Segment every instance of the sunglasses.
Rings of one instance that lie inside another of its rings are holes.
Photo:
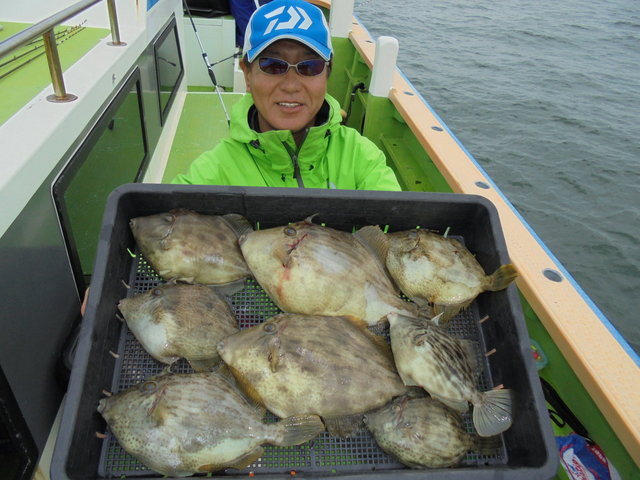
[[[316,76],[322,73],[329,62],[322,59],[311,59],[302,61],[295,64],[291,64],[286,61],[280,59],[265,57],[263,57],[258,60],[259,69],[263,72],[270,75],[283,75],[287,73],[291,67],[294,67],[299,75],[309,77]]]

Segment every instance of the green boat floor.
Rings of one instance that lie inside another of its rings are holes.
[[[0,58],[0,72],[0,125],[4,123],[27,103],[51,83],[51,79],[41,36],[39,38],[4,57]],[[58,51],[63,72],[69,68],[110,33],[108,29],[61,25],[54,28],[54,34],[57,34]],[[0,32],[0,42],[32,25],[26,23],[0,22],[4,28]],[[68,93],[73,93],[73,85],[65,84]]]
[[[229,129],[219,95],[212,92],[193,92],[187,93],[163,178],[162,183],[169,183],[176,175],[187,171],[192,161],[202,153],[212,148],[222,139],[228,137]],[[227,112],[244,94],[233,94],[223,93],[222,96]]]

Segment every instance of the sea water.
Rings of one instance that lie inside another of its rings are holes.
[[[397,65],[504,193],[597,306],[636,352],[640,352],[640,320],[638,313],[640,294],[640,59],[640,0],[590,0],[503,0],[497,1],[355,0],[355,13],[373,36],[388,35],[396,37],[401,45]]]

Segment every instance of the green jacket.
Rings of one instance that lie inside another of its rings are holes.
[[[370,190],[401,190],[392,170],[387,166],[384,154],[375,144],[350,127],[342,125],[339,103],[329,95],[317,117],[327,121],[310,128],[299,152],[289,130],[275,130],[259,133],[249,127],[248,117],[254,103],[251,94],[246,94],[233,108],[231,114],[230,137],[223,140],[211,150],[200,155],[191,165],[187,173],[176,176],[171,183],[189,184],[326,188]]]

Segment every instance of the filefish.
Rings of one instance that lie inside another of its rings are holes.
[[[236,318],[227,300],[212,287],[203,285],[193,285],[171,282],[152,289],[145,293],[120,300],[118,306],[129,328],[139,342],[151,356],[162,363],[171,364],[184,357],[196,371],[204,371],[220,362],[220,358],[216,349],[216,344],[227,336],[239,331]]]
[[[229,214],[221,216],[199,214],[191,210],[183,209],[174,209],[166,213],[134,218],[130,220],[130,228],[142,253],[162,278],[166,280],[175,279],[188,283],[211,284],[219,285],[240,282],[251,274],[241,253],[238,244],[238,237],[253,228],[245,218],[237,214]]]
[[[304,220],[284,226],[250,232],[242,236],[239,241],[242,252],[256,280],[279,308],[285,312],[311,315],[344,316],[363,320],[369,325],[385,322],[387,314],[392,311],[409,314],[415,311],[415,305],[400,298],[399,293],[385,269],[384,265],[368,245],[361,240],[362,233],[353,234],[312,223],[312,216]]]
[[[393,455],[402,463],[413,468],[443,468],[458,465],[469,451],[484,455],[494,455],[501,446],[500,437],[480,437],[465,430],[463,420],[460,414],[435,399],[426,397],[414,398],[404,396],[394,400],[380,409],[365,414],[365,423],[380,447],[386,452]]]
[[[263,455],[262,444],[266,443],[281,446],[298,445],[311,439],[324,430],[323,422],[316,416],[301,416],[288,418],[277,423],[264,424],[259,411],[217,372],[182,374],[164,372],[117,394],[100,400],[98,409],[121,446],[150,469],[168,476],[186,476],[198,473],[213,472],[229,467],[242,469]]]
[[[391,346],[397,369],[405,385],[421,387],[434,397],[458,411],[463,412],[467,410],[469,401],[473,404],[473,422],[478,434],[483,437],[494,436],[508,429],[512,423],[512,404],[510,389],[498,389],[481,392],[475,387],[479,370],[476,359],[474,342],[453,337],[431,320],[389,314]]]
[[[444,324],[457,314],[462,309],[468,307],[479,294],[485,291],[496,291],[504,289],[517,277],[517,271],[512,264],[501,265],[492,275],[487,275],[473,254],[456,239],[446,237],[421,229],[416,229],[387,234],[389,245],[386,257],[386,265],[392,277],[405,295],[421,306],[432,305],[433,315],[443,313],[439,320]]]
[[[293,314],[279,314],[262,323],[230,336],[218,344],[218,351],[243,390],[254,400],[281,418],[296,414],[314,414],[323,417],[330,433],[347,437],[361,420],[364,412],[382,406],[394,397],[403,394],[406,390],[395,368],[389,347],[383,337],[373,335],[364,324],[358,325],[342,317],[308,316]]]

